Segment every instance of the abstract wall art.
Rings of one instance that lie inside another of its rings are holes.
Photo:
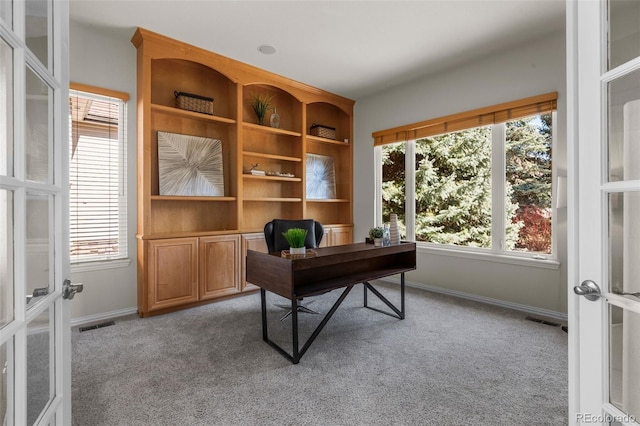
[[[224,181],[222,147],[222,140],[164,132],[157,132],[158,150],[159,188],[160,195],[195,196],[224,196]]]
[[[306,176],[306,195],[308,199],[332,199],[336,198],[335,170],[333,157],[317,154],[307,154],[306,159],[307,163]]]

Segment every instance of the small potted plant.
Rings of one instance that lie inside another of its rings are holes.
[[[292,228],[282,233],[282,234],[289,244],[290,246],[290,254],[306,254],[305,242],[308,231],[304,229],[296,228]]]
[[[369,237],[374,240],[374,245],[377,246],[382,246],[382,242],[384,231],[383,227],[374,227],[370,229],[369,233]]]
[[[266,113],[269,108],[273,96],[262,94],[254,94],[252,97],[252,107],[257,117],[259,125],[264,125],[264,120]]]

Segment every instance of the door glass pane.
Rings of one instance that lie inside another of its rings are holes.
[[[25,4],[26,12],[25,30],[26,36],[26,44],[29,49],[42,63],[46,67],[48,66],[49,48],[49,5],[47,0],[26,0]]]
[[[609,289],[611,293],[624,294],[640,303],[640,291],[640,262],[636,261],[640,258],[640,210],[640,192],[609,193]]]
[[[30,322],[27,328],[27,417],[29,425],[33,424],[41,412],[45,409],[53,395],[54,384],[52,382],[52,372],[54,351],[52,350],[54,337],[53,334],[53,311],[54,307],[52,305],[36,318]]]
[[[640,70],[637,70],[608,83],[608,175],[609,181],[616,181],[640,179]]]
[[[0,1],[0,19],[6,23],[9,28],[12,28],[13,21],[12,17],[13,5],[13,0],[7,0],[5,1]]]
[[[28,194],[26,208],[27,213],[26,222],[27,230],[26,253],[26,263],[28,266],[26,271],[27,285],[26,291],[27,297],[26,303],[28,308],[33,307],[49,290],[49,283],[53,282],[51,272],[53,267],[51,264],[52,252],[50,251],[53,241],[50,241],[49,219],[50,211],[53,207],[50,196],[44,195]]]
[[[609,323],[610,327],[610,360],[609,364],[610,374],[610,402],[619,409],[624,412],[631,418],[640,419],[640,362],[640,315],[616,306],[610,305]],[[631,419],[615,419],[627,422]]]
[[[608,69],[612,69],[636,57],[640,56],[640,2],[636,0],[609,0],[609,65]]]
[[[13,192],[5,190],[0,190],[0,329],[14,318],[14,302],[13,289],[14,285],[13,258],[14,254],[13,247]]]
[[[49,123],[50,119],[49,106],[52,91],[50,87],[31,70],[27,66],[26,73],[26,88],[27,92],[26,101],[26,119],[25,138],[26,160],[26,175],[28,180],[43,183],[50,183],[49,159],[52,154],[50,146],[50,127]]]
[[[14,358],[13,347],[13,340],[9,340],[0,346],[0,425],[10,424],[10,416],[9,404],[12,402],[9,393],[13,388],[13,373],[14,369],[13,362]]]
[[[4,40],[0,38],[0,175],[13,176],[13,64],[13,50]]]

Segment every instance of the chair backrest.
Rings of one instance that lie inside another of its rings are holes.
[[[270,253],[289,249],[289,244],[284,237],[282,233],[292,228],[300,228],[308,231],[305,241],[305,247],[310,248],[317,248],[322,240],[324,233],[323,226],[318,222],[312,219],[295,220],[275,219],[266,224],[264,228],[264,236]]]

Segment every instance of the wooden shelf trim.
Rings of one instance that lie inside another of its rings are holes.
[[[307,198],[306,201],[308,202],[327,203],[347,203],[351,201],[348,199],[311,199]]]
[[[243,125],[244,128],[262,132],[276,134],[300,137],[302,134],[299,132],[292,131],[278,128],[274,128],[269,126],[263,125],[259,125],[257,124],[244,122]]]
[[[176,201],[180,202],[187,201],[192,201],[215,202],[228,202],[237,201],[237,197],[211,196],[181,196],[153,195],[149,198],[153,201]]]
[[[340,141],[336,140],[319,137],[310,135],[305,136],[309,142],[310,141],[322,143],[326,143],[345,146],[350,146],[349,142]]]
[[[275,176],[263,176],[247,174],[243,174],[243,178],[248,179],[255,179],[271,181],[279,181],[296,182],[300,182],[303,180],[299,177],[295,177]]]
[[[297,157],[292,157],[277,155],[262,153],[250,151],[244,151],[243,154],[245,156],[249,156],[276,160],[296,162],[301,162],[302,160],[301,158]]]
[[[244,197],[244,201],[247,202],[301,202],[303,198],[282,198],[262,197]]]
[[[160,112],[177,116],[191,118],[199,120],[216,122],[226,124],[235,124],[236,120],[224,117],[200,113],[181,109],[157,104],[152,104],[151,107],[153,112]]]

